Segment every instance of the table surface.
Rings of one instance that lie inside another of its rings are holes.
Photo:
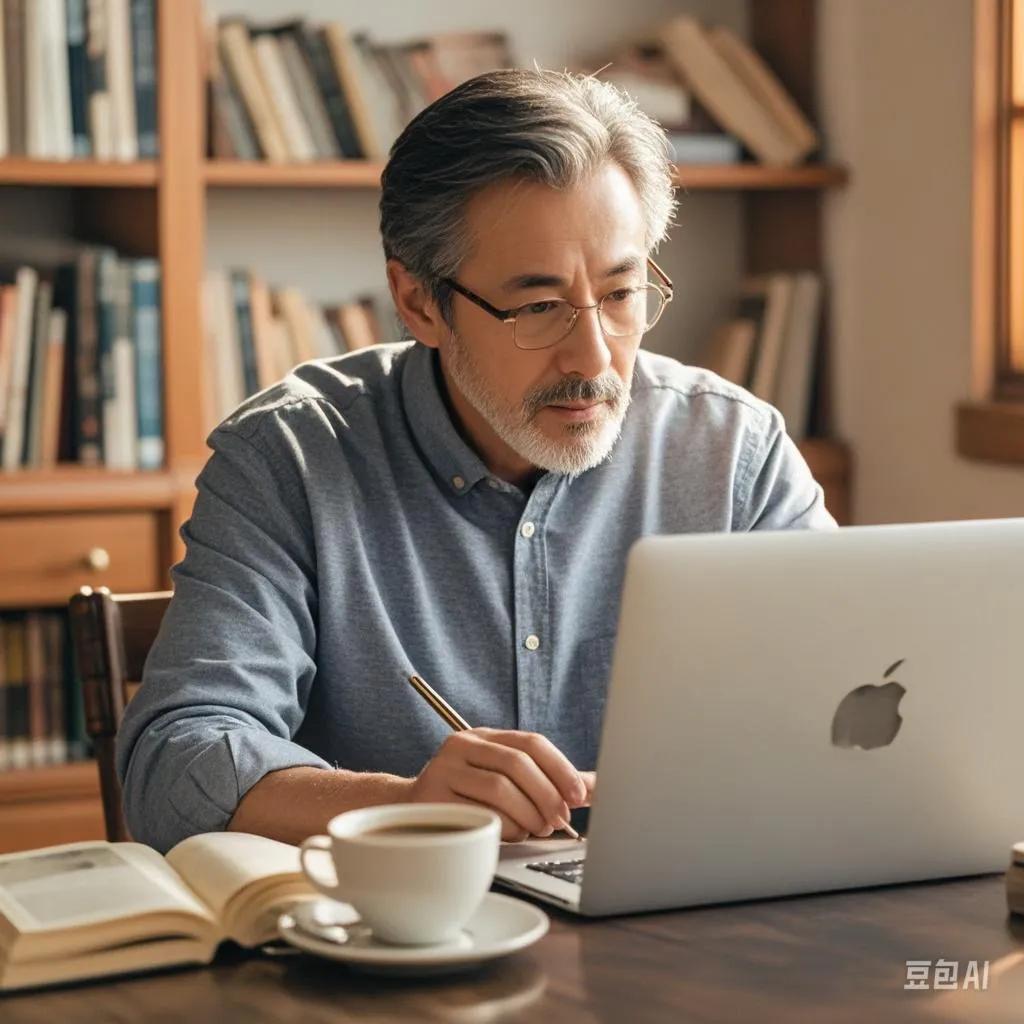
[[[4,1024],[186,1021],[190,1024],[247,1022],[439,1021],[478,1024],[495,1022],[798,1021],[828,1022],[927,1021],[1018,1022],[1024,1019],[1024,919],[1007,915],[1003,876],[967,879],[593,920],[581,919],[551,909],[551,932],[530,949],[463,974],[423,979],[375,977],[302,954],[268,957],[226,944],[211,967],[180,969],[131,978],[0,996],[0,1019]],[[958,961],[959,988],[906,992],[907,960]],[[969,961],[990,962],[987,991],[962,988]]]

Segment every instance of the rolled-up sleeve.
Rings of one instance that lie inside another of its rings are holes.
[[[171,571],[175,592],[146,664],[140,689],[128,706],[117,740],[117,761],[129,829],[135,838],[164,852],[190,834],[225,829],[243,795],[268,772],[301,764],[329,768],[326,761],[292,741],[304,717],[316,669],[317,584],[310,515],[304,490],[287,437],[265,438],[259,430],[243,427],[221,427],[209,437],[213,453],[197,480],[198,495],[191,518],[180,530],[187,554]]]
[[[787,433],[782,415],[775,408],[765,405],[760,427],[748,431],[744,439],[746,451],[745,470],[738,478],[739,494],[734,506],[736,510],[735,530],[822,529],[836,528],[837,524],[825,506],[823,490],[814,478],[800,450]]]

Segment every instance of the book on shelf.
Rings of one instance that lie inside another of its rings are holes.
[[[156,12],[153,0],[130,0],[131,52],[132,86],[134,95],[137,155],[144,159],[154,159],[158,154],[157,86]]]
[[[206,67],[210,115],[208,150],[212,158],[296,162],[337,159],[381,159],[406,123],[423,108],[471,76],[513,64],[503,32],[449,32],[391,44],[374,43],[366,33],[351,35],[336,21],[318,27],[301,20],[264,24],[230,15],[209,28]]]
[[[0,155],[56,160],[91,157],[102,160],[130,161],[157,156],[156,69],[156,0],[0,0]]]
[[[764,318],[760,328],[749,387],[755,396],[767,401],[774,401],[781,360],[794,281],[792,275],[782,273],[749,276],[743,284],[743,291],[747,294],[763,295],[765,300]]]
[[[291,161],[308,162],[318,156],[313,137],[313,128],[304,115],[294,82],[290,79],[279,40],[273,31],[251,30],[253,50],[258,72],[262,76],[270,106],[285,143],[288,156]]]
[[[196,835],[183,840],[164,856],[147,846],[135,843],[79,842],[0,856],[0,990],[27,988],[180,965],[209,963],[224,940],[255,948],[278,937],[278,915],[317,896],[300,869],[298,848],[248,833],[220,832]]]
[[[819,147],[820,141],[813,126],[760,55],[742,39],[724,25],[710,27],[707,33],[712,45],[768,113],[790,138],[800,155],[799,159],[805,158]]]
[[[751,362],[757,333],[757,323],[753,319],[738,317],[721,324],[716,328],[700,359],[700,365],[730,381],[745,387],[749,379]]]
[[[237,269],[212,269],[205,274],[202,291],[205,329],[205,351],[207,367],[206,423],[217,424],[248,397],[278,382],[299,363],[313,359],[330,358],[380,342],[394,340],[394,331],[386,330],[377,312],[375,298],[365,295],[337,304],[321,304],[311,300],[295,286],[270,287],[262,277],[249,270]]]
[[[676,164],[738,164],[743,158],[742,144],[735,135],[723,129],[684,80],[674,63],[669,60],[664,46],[656,42],[646,41],[630,44],[612,52],[607,60],[596,60],[575,70],[595,74],[626,92],[642,111],[659,123],[666,133]]]
[[[797,442],[802,441],[808,432],[812,387],[818,346],[821,314],[822,282],[820,274],[806,271],[796,273],[787,321],[786,335],[777,384],[774,403],[784,417],[789,435]]]
[[[740,142],[734,137],[722,132],[712,132],[706,133],[670,131],[666,133],[673,153],[675,163],[704,165],[711,164],[736,164],[742,161],[742,150]],[[685,178],[681,184],[686,185]]]
[[[26,610],[0,613],[0,771],[60,764],[87,757],[89,750],[81,698],[74,676],[68,636],[67,615],[61,611]]]
[[[776,407],[782,413],[789,436],[798,443],[807,436],[810,423],[814,374],[818,352],[822,295],[822,278],[816,271],[750,275],[742,284],[734,315],[716,328],[695,363],[745,388]]]
[[[158,262],[150,258],[127,259],[106,247],[80,246],[73,260],[43,270],[28,266],[18,267],[9,283],[0,272],[0,463],[5,471],[51,467],[60,461],[119,470],[158,469],[163,465],[163,381],[160,315],[160,274]]]
[[[768,165],[791,166],[799,163],[817,148],[818,140],[813,128],[766,63],[744,41],[723,26],[706,30],[695,17],[679,14],[663,24],[658,31],[658,41],[664,53],[684,84],[725,131],[739,139],[758,161]]]

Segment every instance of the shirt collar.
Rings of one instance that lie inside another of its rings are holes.
[[[403,405],[414,436],[425,458],[443,483],[451,492],[459,495],[466,494],[479,482],[490,477],[487,467],[457,432],[440,390],[443,386],[437,351],[415,341],[407,356],[402,376]]]

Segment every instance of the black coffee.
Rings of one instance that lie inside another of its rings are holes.
[[[468,826],[456,824],[424,824],[412,824],[385,826],[365,831],[362,835],[375,836],[431,835],[439,835],[467,831],[474,826]]]

